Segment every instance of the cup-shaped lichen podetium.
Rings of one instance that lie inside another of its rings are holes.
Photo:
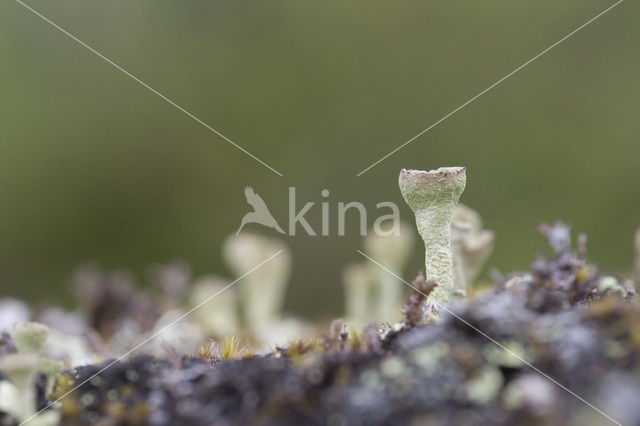
[[[432,171],[409,170],[403,169],[399,177],[399,184],[401,192],[405,200],[415,214],[417,227],[425,245],[425,265],[426,279],[435,281],[438,285],[430,295],[430,301],[440,304],[446,303],[453,288],[453,277],[451,231],[451,225],[454,209],[465,187],[466,181],[466,169],[462,167],[443,167]]]

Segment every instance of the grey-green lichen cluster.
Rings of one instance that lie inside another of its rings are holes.
[[[437,304],[443,304],[447,302],[454,291],[454,278],[452,254],[452,239],[451,226],[455,208],[466,184],[466,169],[462,167],[443,167],[436,170],[426,171],[402,169],[399,178],[399,184],[401,192],[405,200],[415,214],[417,229],[425,244],[425,271],[427,280],[434,280],[439,285],[433,291],[430,299]]]
[[[188,295],[171,285],[162,285],[157,296],[120,285],[115,277],[85,276],[85,316],[69,321],[76,316],[48,310],[30,313],[14,308],[0,316],[0,425],[15,425],[28,420],[28,425],[143,424],[157,425],[264,424],[292,425],[307,424],[590,424],[600,414],[537,373],[543,371],[571,389],[585,389],[585,398],[610,413],[622,424],[640,424],[640,385],[632,379],[640,375],[640,308],[629,278],[602,272],[586,258],[586,237],[579,237],[577,250],[573,253],[568,227],[560,223],[539,227],[556,254],[550,257],[539,256],[526,274],[495,275],[493,288],[473,294],[452,307],[458,317],[483,329],[481,334],[452,317],[452,311],[441,310],[441,321],[430,321],[424,301],[435,286],[420,273],[411,285],[416,289],[404,306],[402,322],[389,326],[402,284],[384,280],[391,274],[370,263],[361,263],[345,271],[348,319],[362,317],[385,325],[347,328],[341,321],[334,321],[327,334],[287,343],[260,354],[241,348],[239,339],[225,336],[218,345],[207,341],[194,355],[186,342],[194,340],[193,330],[201,328],[213,336],[231,332],[253,336],[256,342],[277,342],[276,334],[290,336],[291,322],[284,321],[280,312],[289,274],[290,255],[280,243],[251,235],[225,242],[225,257],[238,276],[281,249],[283,260],[245,282],[238,295],[204,304],[230,283],[210,276],[196,281]],[[431,279],[450,278],[447,295],[464,293],[493,247],[493,233],[483,230],[478,214],[456,202],[465,180],[436,172],[414,172],[405,182],[403,194],[412,204],[427,249],[426,266]],[[413,244],[414,228],[402,225],[398,236],[370,234],[363,242],[367,253],[400,276]],[[114,364],[111,360],[128,337],[137,343],[172,321],[181,305],[203,307],[161,336],[164,351],[150,351],[146,345],[135,356]],[[640,233],[636,238],[636,272],[640,271]],[[190,283],[188,275],[176,280],[175,272],[169,274],[172,282]],[[50,408],[35,416],[38,409],[56,401]],[[68,333],[87,343],[80,346]],[[9,304],[0,300],[0,311]],[[432,256],[448,249],[446,256]],[[431,197],[419,198],[425,190]]]
[[[441,321],[427,323],[419,315],[399,328],[368,326],[361,330],[346,329],[341,321],[332,322],[326,333],[314,339],[276,348],[270,354],[235,356],[237,346],[232,339],[226,340],[222,351],[211,359],[209,347],[196,357],[175,358],[170,362],[159,362],[147,357],[137,357],[100,373],[97,380],[90,380],[60,402],[64,425],[107,424],[195,425],[226,424],[259,425],[341,424],[377,426],[392,424],[455,424],[474,425],[497,424],[601,424],[604,418],[599,412],[556,385],[582,390],[585,398],[621,424],[640,424],[640,384],[634,379],[640,372],[640,309],[632,290],[621,291],[626,281],[600,271],[586,260],[586,248],[580,244],[576,253],[570,250],[568,228],[559,223],[544,229],[556,254],[537,258],[527,274],[493,275],[496,281],[491,289],[469,295],[449,311],[441,310]],[[76,369],[63,375],[58,395],[89,377],[100,365]],[[456,316],[479,328],[485,336],[452,316],[454,309]],[[421,275],[412,284],[428,294],[430,290],[420,285]],[[420,306],[409,302],[405,307]]]
[[[452,232],[452,251],[454,274],[454,294],[464,296],[477,279],[484,265],[493,251],[494,233],[483,229],[481,217],[477,212],[462,204],[458,204],[455,208],[451,226]]]
[[[13,326],[11,336],[18,353],[6,354],[0,361],[0,369],[11,381],[0,381],[0,412],[7,412],[14,418],[24,422],[29,421],[29,425],[52,426],[58,424],[60,417],[57,411],[52,410],[36,413],[36,397],[35,380],[40,375],[45,375],[47,382],[44,389],[47,396],[52,390],[54,376],[62,371],[64,367],[64,362],[43,356],[43,350],[49,335],[49,328],[43,324],[32,322],[19,322]]]
[[[374,322],[382,323],[399,321],[401,308],[404,302],[404,287],[396,277],[368,260],[347,265],[343,272],[343,280],[346,310],[346,319],[349,323],[358,327]],[[372,228],[362,242],[366,253],[392,271],[398,274],[402,273],[413,251],[415,244],[415,231],[412,226],[405,222],[401,221],[394,225],[393,232],[378,233]]]
[[[243,233],[226,239],[223,245],[223,255],[233,272],[242,278],[238,283],[238,306],[240,313],[235,323],[247,328],[258,349],[267,349],[276,344],[283,344],[312,333],[312,325],[298,318],[290,316],[283,316],[282,310],[292,266],[292,254],[288,247],[279,239],[248,233]],[[236,307],[231,299],[225,309],[227,316]],[[261,267],[253,273],[247,273],[262,263]],[[234,289],[229,287],[225,292]]]

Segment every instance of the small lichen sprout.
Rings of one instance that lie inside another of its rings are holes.
[[[238,283],[241,305],[246,322],[254,330],[261,329],[263,325],[279,319],[291,270],[291,255],[289,249],[280,240],[253,234],[244,233],[237,236],[231,236],[224,242],[223,253],[225,258],[233,272],[239,276],[244,275],[259,264],[280,251],[282,253],[260,267],[259,273],[248,274]]]
[[[14,325],[12,331],[12,338],[15,345],[19,352],[24,353],[30,353],[37,354],[41,352],[49,335],[49,328],[43,324],[35,322],[19,322]]]
[[[362,327],[372,320],[370,305],[371,305],[373,281],[370,271],[366,264],[360,262],[347,265],[344,269],[343,274],[343,284],[345,299],[346,320],[357,327]]]
[[[454,273],[454,287],[457,294],[464,296],[469,287],[475,282],[483,267],[493,250],[494,242],[494,232],[482,229],[482,221],[480,216],[477,212],[466,206],[459,204],[455,206],[452,224],[453,263]]]
[[[364,240],[364,247],[366,252],[396,273],[401,274],[413,250],[415,242],[415,231],[406,223],[397,221],[392,229],[387,230],[382,235],[371,230]],[[369,261],[368,265],[376,283],[374,305],[375,319],[379,322],[395,322],[398,318],[403,301],[402,287],[394,276]]]
[[[51,392],[54,376],[63,370],[64,362],[44,357],[42,353],[50,331],[46,325],[34,322],[18,322],[12,327],[11,336],[18,352],[5,355],[0,361],[0,369],[10,381],[0,380],[0,412],[6,412],[19,421],[35,425],[52,426],[59,423],[59,412],[55,410],[48,410],[38,414],[36,405],[37,397],[34,382],[37,375],[44,374],[47,380],[45,388],[45,396]]]
[[[453,283],[452,295],[465,297],[468,285],[468,272],[463,261],[465,250],[465,243],[469,238],[471,231],[471,226],[468,222],[453,221],[451,225],[451,230],[452,238],[451,242],[452,246]]]
[[[229,286],[230,281],[218,276],[205,276],[198,279],[194,282],[188,299],[192,307],[199,307],[193,313],[194,318],[204,327],[205,331],[209,336],[220,338],[226,335],[233,335],[239,333],[240,329],[240,322],[237,311],[237,295],[234,288]]]
[[[466,185],[466,169],[462,167],[445,167],[430,171],[410,170],[402,169],[399,178],[399,184],[401,192],[405,200],[415,214],[417,229],[425,244],[425,265],[426,279],[435,281],[438,285],[431,294],[430,300],[438,304],[446,303],[453,289],[453,273],[451,239],[451,223],[455,207]]]

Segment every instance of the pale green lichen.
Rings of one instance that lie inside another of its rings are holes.
[[[464,391],[466,394],[467,398],[477,404],[488,404],[497,396],[503,384],[503,376],[501,372],[498,368],[491,366],[485,366],[477,373],[475,377],[470,380],[465,384]]]
[[[407,223],[399,222],[397,226],[397,233],[381,235],[371,230],[364,240],[364,250],[392,271],[401,274],[413,250],[415,242],[415,232]],[[403,301],[402,287],[396,277],[369,261],[370,274],[375,278],[375,295],[373,311],[376,322],[397,322]]]
[[[606,275],[600,278],[598,284],[598,290],[603,293],[607,293],[612,294],[616,293],[622,297],[627,293],[627,290],[615,277]]]
[[[483,351],[484,358],[491,364],[502,367],[516,368],[520,368],[533,361],[532,357],[523,346],[521,343],[515,340],[501,341],[500,346],[493,344],[486,345]]]
[[[198,279],[193,283],[189,298],[190,305],[194,308],[197,307],[192,314],[199,324],[203,326],[207,334],[211,337],[221,338],[228,335],[237,335],[240,331],[240,322],[237,310],[237,295],[234,287],[229,287],[230,281],[224,278],[216,276],[206,276]]]
[[[253,328],[278,319],[280,315],[291,270],[291,257],[289,249],[279,240],[257,235],[244,233],[237,236],[231,236],[224,242],[223,251],[224,257],[233,271],[239,276],[247,275],[238,283],[242,311],[249,326]],[[262,263],[278,252],[281,253],[261,266],[259,274],[246,274],[255,266]]]
[[[24,353],[6,355],[0,362],[0,368],[8,378],[10,382],[3,381],[0,390],[0,410],[9,413],[12,417],[21,421],[27,419],[34,411],[36,404],[36,396],[34,382],[39,360],[37,355]]]
[[[450,352],[449,347],[446,342],[437,342],[427,346],[418,348],[412,351],[411,356],[412,360],[421,368],[426,372],[430,374],[438,369],[443,359],[448,356]]]
[[[0,361],[0,369],[10,381],[0,380],[0,411],[6,412],[19,421],[35,425],[51,426],[59,423],[59,411],[51,410],[36,414],[36,390],[34,384],[35,379],[38,374],[44,374],[47,379],[45,394],[51,393],[54,376],[61,372],[65,364],[61,361],[44,357],[42,353],[49,334],[49,328],[43,324],[32,322],[21,322],[14,324],[11,334],[12,339],[19,353],[5,355]]]
[[[493,250],[494,242],[494,232],[483,229],[481,217],[477,212],[466,206],[459,204],[455,206],[452,224],[452,239],[454,282],[454,292],[459,295],[464,296],[469,288],[475,283],[483,267]]]
[[[399,357],[393,356],[383,361],[380,365],[380,370],[383,376],[390,379],[398,381],[404,381],[410,379],[412,373],[410,369],[405,365],[405,361]]]
[[[503,403],[509,410],[520,410],[527,408],[541,416],[546,414],[551,411],[554,405],[558,403],[557,395],[553,383],[542,376],[534,373],[528,373],[513,379],[504,389],[502,396]]]
[[[372,317],[370,308],[373,290],[373,278],[367,265],[363,263],[352,263],[345,267],[343,273],[343,283],[345,302],[346,320],[358,328],[362,327],[372,320]]]
[[[282,345],[309,336],[312,332],[313,327],[305,321],[291,316],[284,317],[282,311],[286,290],[291,272],[292,262],[290,249],[279,239],[253,234],[243,233],[237,236],[231,236],[224,243],[223,254],[231,269],[242,278],[238,283],[239,299],[243,322],[249,329],[254,341],[256,350],[267,350],[276,345]],[[260,273],[247,273],[256,268],[259,264]]]
[[[19,322],[13,325],[11,336],[14,343],[19,352],[24,353],[37,353],[41,352],[49,335],[49,329],[46,325],[35,322]]]
[[[471,228],[470,224],[463,222],[453,221],[451,227],[452,241],[451,239],[452,251],[453,279],[453,295],[462,297],[466,296],[468,284],[468,272],[465,266],[464,260],[465,254],[465,243],[469,238],[471,232]]]
[[[443,167],[433,171],[402,170],[399,177],[399,184],[403,197],[414,213],[416,218],[417,229],[425,244],[425,269],[426,279],[435,281],[438,285],[431,294],[428,300],[440,304],[446,303],[454,289],[451,236],[451,223],[456,204],[466,185],[466,169],[462,167]]]

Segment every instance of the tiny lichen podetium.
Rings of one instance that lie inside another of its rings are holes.
[[[429,171],[411,170],[402,169],[399,176],[399,184],[401,192],[405,200],[415,214],[417,229],[425,244],[425,267],[426,279],[435,281],[438,285],[433,291],[429,299],[437,304],[443,304],[447,302],[453,287],[453,276],[451,230],[451,223],[455,207],[466,185],[466,167],[443,167],[436,170]]]
[[[493,251],[494,241],[494,232],[483,229],[482,220],[479,214],[473,209],[458,203],[455,208],[452,223],[452,235],[454,282],[455,293],[465,296],[470,287],[474,284],[484,265]]]

